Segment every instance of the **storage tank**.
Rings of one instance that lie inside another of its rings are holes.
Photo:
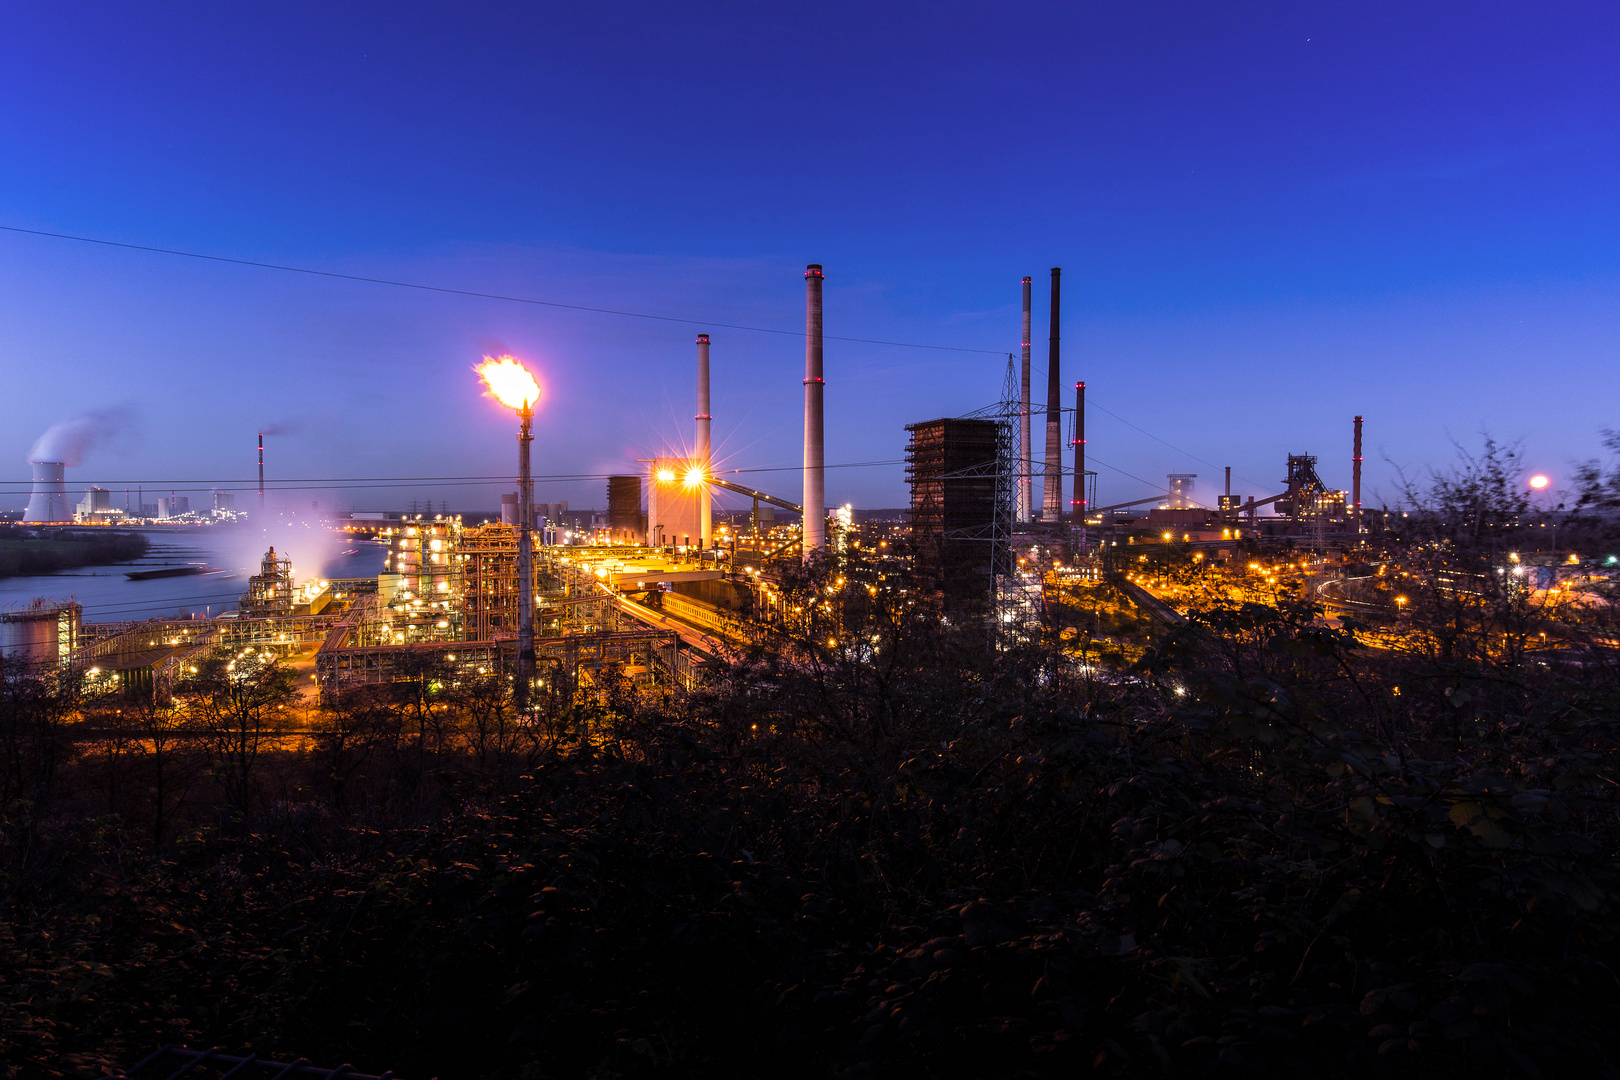
[[[78,643],[81,607],[73,602],[58,602],[36,599],[25,607],[0,611],[0,659],[8,664],[55,665],[66,661]]]

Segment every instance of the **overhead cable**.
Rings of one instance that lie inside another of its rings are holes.
[[[265,269],[461,296],[642,319],[799,337],[804,337],[804,331],[761,327],[598,307],[387,279],[123,242],[0,224],[0,230],[24,234]],[[890,346],[1003,356],[1005,350],[971,348],[826,335],[827,340]]]
[[[516,483],[511,475],[447,477],[296,478],[266,481],[265,490],[307,490],[331,487],[387,488],[392,487],[466,486]],[[75,477],[74,484],[108,485],[112,488],[152,487],[155,495],[165,489],[188,490],[253,491],[258,489],[254,480],[193,478],[189,479],[112,479]],[[605,480],[620,473],[536,474],[534,481],[573,482]],[[803,465],[713,470],[716,475],[762,472],[803,471]],[[902,459],[831,464],[823,468],[861,468],[904,464]],[[28,488],[35,482],[30,480],[0,480],[0,487]]]
[[[1088,405],[1094,407],[1154,440],[1194,460],[1214,468],[1219,469],[1223,467],[1175,445],[1152,433],[1106,408],[1097,404],[1094,397],[1088,398]],[[1238,475],[1238,479],[1259,487],[1266,486]]]

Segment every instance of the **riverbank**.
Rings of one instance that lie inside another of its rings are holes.
[[[146,555],[150,547],[149,539],[136,533],[62,529],[42,530],[10,527],[0,529],[0,578],[54,573],[78,568],[132,562]]]
[[[40,598],[78,601],[87,622],[113,622],[193,614],[206,618],[236,605],[269,540],[256,530],[179,526],[141,528],[139,534],[151,544],[145,555],[131,562],[0,578],[0,609]],[[305,549],[293,548],[295,567],[318,566],[322,577],[373,577],[384,569],[387,545],[338,536],[315,536],[310,530],[285,530],[274,538],[279,552],[289,542],[304,541]],[[217,567],[219,573],[131,580],[126,572],[168,568],[183,565]]]

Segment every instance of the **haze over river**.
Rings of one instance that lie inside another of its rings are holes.
[[[235,607],[269,542],[263,533],[249,526],[138,529],[152,544],[147,556],[135,562],[75,569],[54,574],[0,578],[0,609],[27,603],[37,597],[62,600],[73,599],[82,605],[85,622],[112,622],[174,616],[194,612],[208,617]],[[296,579],[305,580],[307,564],[318,564],[322,578],[373,577],[382,571],[387,548],[380,543],[359,540],[328,530],[305,530],[298,536],[283,536],[276,546],[291,551]],[[214,570],[201,575],[130,581],[126,572],[184,565],[206,565]]]

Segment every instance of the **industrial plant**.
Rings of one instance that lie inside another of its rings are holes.
[[[709,664],[734,654],[767,626],[791,623],[779,587],[785,569],[861,551],[863,531],[852,508],[826,506],[822,266],[806,267],[801,486],[791,497],[742,485],[717,472],[712,453],[711,337],[697,335],[691,454],[653,454],[604,479],[605,514],[570,512],[568,502],[535,503],[527,458],[538,385],[511,357],[490,358],[479,368],[489,394],[514,411],[519,425],[518,491],[500,496],[499,514],[484,522],[445,512],[359,515],[347,525],[388,545],[383,573],[363,579],[325,579],[268,548],[235,609],[215,618],[84,624],[75,605],[38,606],[6,615],[8,655],[87,670],[134,693],[166,695],[207,649],[250,647],[286,657],[309,654],[314,692],[330,701],[354,687],[408,677],[428,663],[447,677],[505,675],[521,693],[550,679],[586,687],[610,675],[650,686],[691,687]],[[1313,453],[1287,453],[1276,495],[1241,500],[1231,494],[1231,470],[1217,499],[1205,499],[1196,473],[1168,474],[1163,490],[1131,501],[1096,505],[1097,473],[1086,468],[1086,382],[1076,381],[1068,404],[1060,360],[1061,269],[1051,268],[1046,400],[1032,398],[1032,277],[1022,278],[1021,356],[1008,355],[1000,400],[968,412],[905,425],[905,473],[912,497],[900,531],[867,532],[865,552],[900,561],[947,619],[984,628],[991,649],[1038,626],[1053,573],[1096,579],[1119,572],[1124,560],[1157,545],[1193,548],[1214,561],[1266,544],[1317,549],[1359,544],[1382,527],[1382,515],[1363,513],[1360,495],[1362,417],[1353,418],[1352,487],[1347,493],[1324,484]],[[118,507],[112,491],[94,486],[70,503],[64,461],[36,461],[25,523],[233,522],[243,519],[230,492],[214,492],[210,508],[193,510],[188,496],[171,493],[150,504],[139,487]],[[264,513],[264,435],[259,434],[259,515]],[[721,494],[749,509],[730,513],[715,502]]]
[[[726,987],[690,1012],[739,1016],[732,966],[767,941],[802,958],[789,982],[766,955],[743,995],[796,1007],[810,1048],[841,1009],[844,1047],[907,1044],[954,995],[964,1031],[993,1034],[976,1075],[1001,1075],[1015,1032],[1035,1075],[1068,1075],[1168,1026],[1143,1001],[1246,1002],[1244,986],[1291,995],[1175,1034],[1182,1058],[1224,1052],[1239,1035],[1334,1016],[1377,1033],[1367,1008],[1417,1012],[1416,982],[1475,1039],[1460,963],[1386,988],[1356,980],[1396,970],[1337,947],[1307,965],[1323,925],[1427,884],[1448,855],[1456,902],[1497,903],[1476,881],[1514,854],[1542,881],[1549,857],[1505,831],[1552,807],[1561,775],[1612,784],[1592,764],[1589,712],[1571,709],[1574,752],[1554,770],[1538,731],[1519,786],[1496,788],[1499,740],[1517,740],[1532,698],[1581,701],[1613,648],[1613,625],[1579,620],[1611,599],[1620,561],[1601,569],[1550,554],[1477,548],[1471,561],[1452,561],[1458,530],[1402,538],[1403,518],[1361,505],[1362,416],[1346,417],[1344,454],[1278,446],[1274,486],[1240,497],[1231,476],[1172,471],[1137,499],[1100,498],[1087,435],[1087,380],[1062,381],[1059,269],[1051,270],[1046,400],[1031,393],[1032,277],[1023,278],[1023,355],[1007,355],[998,400],[895,430],[910,502],[886,514],[827,503],[823,267],[807,266],[802,448],[797,491],[751,487],[714,462],[711,372],[729,358],[708,333],[693,342],[693,428],[650,436],[598,478],[595,510],[535,498],[531,452],[541,385],[516,357],[486,356],[475,371],[516,438],[516,467],[480,513],[427,507],[355,513],[336,525],[382,563],[363,576],[328,576],[277,533],[260,504],[235,530],[264,544],[231,607],[218,615],[94,622],[76,601],[43,599],[0,611],[0,677],[38,712],[92,748],[74,763],[79,802],[56,817],[118,839],[117,862],[69,895],[100,918],[103,883],[128,878],[165,903],[192,894],[204,923],[240,935],[218,897],[264,896],[266,940],[310,958],[309,972],[355,972],[326,1001],[375,985],[390,1016],[397,985],[435,984],[453,964],[487,965],[443,995],[460,1017],[529,998],[549,1014],[544,1054],[582,1013],[558,985],[595,986],[601,969],[657,962],[595,994],[607,1006],[707,964]],[[37,461],[27,525],[235,522],[228,491],[203,515],[176,491],[126,517],[100,485],[70,503],[65,461]],[[1145,992],[1127,1009],[1076,1005],[1102,975],[1136,969]],[[175,875],[201,876],[204,887],[153,889],[125,837],[139,830]],[[580,1076],[631,1044],[617,1020],[581,1040]],[[1242,901],[1290,873],[1274,896],[1322,897],[1303,923]],[[306,885],[307,904],[242,871],[244,850]],[[1306,1013],[1292,981],[1302,973],[1343,1000],[1334,1013]],[[1605,866],[1557,879],[1593,914]],[[1478,722],[1470,702],[1514,685],[1503,724]],[[269,970],[259,985],[307,997],[316,977],[290,978]],[[1006,1018],[1019,1008],[1053,1027],[1038,1045]],[[1388,754],[1368,738],[1407,738],[1428,723],[1439,736]],[[1355,857],[1365,859],[1356,888],[1321,887]],[[1564,683],[1557,695],[1519,687],[1525,672]],[[1476,760],[1444,764],[1469,737],[1486,739]],[[850,944],[855,909],[886,912]],[[1517,927],[1530,906],[1513,899],[1497,923]],[[197,936],[175,934],[174,957],[198,956]],[[1459,640],[1485,659],[1467,681]],[[434,918],[446,929],[430,948],[416,934]],[[1352,706],[1366,709],[1361,733],[1338,722]],[[267,971],[257,942],[239,970]],[[1166,976],[1163,941],[1187,961]],[[1433,927],[1459,922],[1437,899]],[[509,957],[539,958],[523,980]],[[183,764],[196,796],[173,790]],[[1560,821],[1536,841],[1566,843]],[[1085,1054],[1058,1057],[1090,1031]],[[222,857],[195,858],[216,835]],[[239,1076],[241,1057],[210,1063]]]

